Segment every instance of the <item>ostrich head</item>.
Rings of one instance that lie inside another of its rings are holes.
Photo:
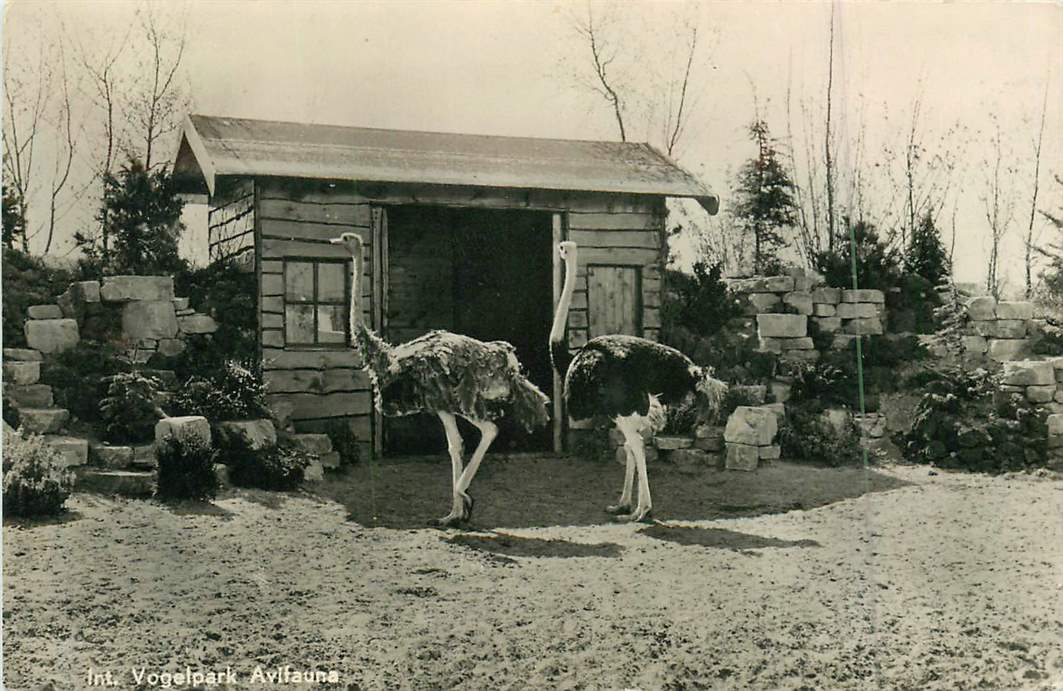
[[[558,249],[560,257],[564,260],[570,260],[575,261],[577,254],[577,244],[573,241],[564,241],[559,243]]]
[[[337,244],[344,245],[353,256],[357,256],[361,252],[362,246],[362,239],[358,234],[351,232],[346,232],[337,237],[330,240],[331,244]]]

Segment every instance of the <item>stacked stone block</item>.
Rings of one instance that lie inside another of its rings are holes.
[[[1033,303],[1022,301],[1015,302],[999,301],[990,296],[975,296],[966,301],[967,328],[963,340],[965,358],[970,362],[988,361],[1003,362],[1022,359],[1030,354],[1031,339],[1045,327],[1046,321]]]
[[[779,409],[769,406],[739,406],[727,421],[723,437],[726,449],[725,468],[731,470],[752,471],[756,469],[761,461],[777,460],[781,454],[780,448],[774,441],[778,432]]]
[[[1020,395],[1027,401],[1053,414],[1063,413],[1063,356],[1047,360],[1035,360],[1007,361],[1004,365],[1000,381],[1000,391],[1005,395]]]

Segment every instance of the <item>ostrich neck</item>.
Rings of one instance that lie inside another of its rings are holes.
[[[361,297],[362,293],[361,288],[361,273],[364,259],[361,245],[359,249],[352,253],[352,259],[350,297],[350,306],[349,319],[352,341],[354,341],[359,328],[364,328],[362,321]]]
[[[564,283],[557,307],[549,338],[551,342],[563,342],[565,335],[565,329],[575,285],[576,262],[574,256],[566,257]]]

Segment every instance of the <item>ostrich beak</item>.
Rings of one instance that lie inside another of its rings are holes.
[[[342,237],[338,237],[336,238],[332,238],[328,241],[332,244],[343,244],[344,241]]]

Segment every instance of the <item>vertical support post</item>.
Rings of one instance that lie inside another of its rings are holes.
[[[387,208],[374,206],[371,211],[372,227],[371,231],[372,255],[372,284],[371,288],[372,324],[377,333],[386,336],[386,311],[388,287],[387,272]],[[383,417],[375,405],[376,391],[372,392],[374,400],[372,407],[372,448],[374,457],[379,458],[383,455]]]
[[[550,249],[552,257],[552,312],[556,312],[562,289],[561,261],[557,248],[558,244],[564,239],[564,219],[562,213],[553,213],[552,218],[552,240]],[[555,453],[561,453],[564,449],[563,437],[564,433],[563,382],[559,374],[553,370],[553,393],[552,397],[553,411],[553,447]]]

